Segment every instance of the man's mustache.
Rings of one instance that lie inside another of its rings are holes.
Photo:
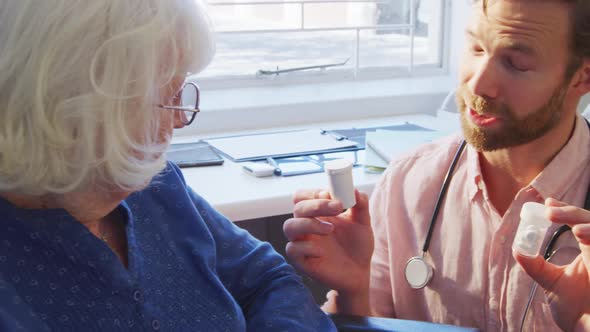
[[[484,98],[475,96],[469,96],[467,95],[465,99],[467,107],[471,109],[479,115],[488,116],[493,116],[497,117],[502,116],[506,116],[509,112],[508,108],[503,105],[499,105],[495,103],[489,101]]]

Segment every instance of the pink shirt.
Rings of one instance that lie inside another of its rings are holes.
[[[486,186],[482,179],[477,151],[469,146],[465,149],[451,182],[445,201],[438,216],[426,260],[434,267],[434,275],[429,285],[421,290],[412,289],[404,278],[404,267],[409,258],[420,255],[437,197],[445,175],[461,140],[460,136],[450,137],[421,147],[412,153],[392,162],[376,187],[371,200],[371,211],[375,242],[375,250],[372,262],[371,281],[371,304],[379,316],[426,321],[478,328],[484,331],[518,331],[533,281],[513,259],[511,246],[520,220],[519,215],[522,205],[528,201],[542,202],[549,196],[577,206],[583,206],[590,179],[590,136],[587,124],[579,117],[573,135],[567,144],[530,185],[520,190],[503,217],[489,201]],[[524,331],[560,331],[554,323],[542,289],[538,289],[529,311]],[[569,263],[579,252],[579,246],[570,231],[562,235],[557,243],[558,250],[553,261],[560,264]],[[554,224],[547,233],[542,249],[555,229],[560,226]]]

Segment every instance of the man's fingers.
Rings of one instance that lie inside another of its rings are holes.
[[[296,204],[301,201],[307,200],[318,199],[329,199],[331,198],[329,192],[324,189],[319,189],[315,188],[317,189],[301,189],[296,191],[293,195],[293,203]]]
[[[299,190],[294,194],[293,199],[295,205],[293,209],[294,218],[328,217],[340,215],[343,209],[341,201],[331,199],[331,195],[328,191],[319,189],[313,190]],[[352,220],[361,224],[370,224],[369,205],[369,198],[367,194],[362,193],[355,189],[356,204],[348,212]]]
[[[286,252],[289,258],[296,257],[303,257],[307,258],[312,257],[318,258],[323,256],[323,249],[315,244],[314,242],[308,241],[296,241],[294,242],[288,242],[286,246]]]
[[[547,216],[552,222],[572,225],[577,224],[581,224],[590,223],[590,211],[588,211],[578,207],[567,205],[569,206],[551,206],[547,207]]]
[[[523,256],[513,250],[513,255],[516,260],[521,266],[525,272],[543,288],[548,291],[551,291],[553,286],[562,274],[563,272],[563,268],[545,261],[541,255],[534,258]]]
[[[356,201],[356,205],[350,209],[351,216],[354,221],[365,225],[370,224],[369,203],[369,199],[367,194],[359,192],[358,190],[355,190]]]
[[[294,241],[299,240],[310,234],[317,235],[326,235],[331,233],[334,229],[334,225],[328,222],[319,220],[314,218],[292,218],[285,221],[283,225],[283,231],[285,235],[289,241]]]
[[[342,203],[336,200],[322,199],[312,199],[310,200],[306,200],[300,201],[296,203],[293,209],[293,213],[296,218],[317,217],[322,217],[335,216],[341,213],[343,209]]]
[[[561,207],[571,205],[553,198],[548,198],[545,200],[545,204],[546,206]]]
[[[286,246],[286,254],[289,259],[290,263],[294,265],[299,270],[307,272],[306,259],[311,258],[318,258],[323,256],[323,250],[312,242],[306,241],[297,241],[295,242],[288,242]]]
[[[572,206],[567,203],[562,202],[552,198],[547,198],[545,202],[547,209],[547,216],[552,222],[561,223],[572,225],[572,232],[580,243],[586,246],[590,246],[590,211],[580,208]],[[581,250],[590,253],[590,248],[584,246]]]
[[[590,224],[577,224],[572,227],[572,231],[580,243],[584,245],[589,246],[590,244]]]

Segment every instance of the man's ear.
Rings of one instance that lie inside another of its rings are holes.
[[[577,70],[572,79],[572,89],[576,90],[580,96],[584,95],[590,92],[590,58],[585,58],[582,62],[582,64],[578,70]]]

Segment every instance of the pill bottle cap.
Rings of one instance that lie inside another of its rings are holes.
[[[324,169],[326,173],[330,175],[335,174],[339,174],[349,172],[351,171],[353,167],[353,163],[351,161],[344,159],[335,159],[337,160],[333,160],[324,162]]]
[[[521,210],[520,215],[521,220],[527,224],[533,224],[541,226],[548,227],[551,223],[547,218],[545,212],[545,205],[539,203],[533,202],[528,202],[523,205]]]

